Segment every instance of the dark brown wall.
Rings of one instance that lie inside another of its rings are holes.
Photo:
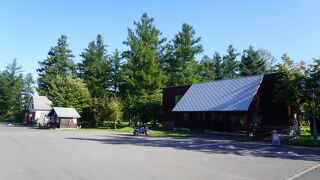
[[[289,124],[288,107],[284,104],[286,103],[282,102],[276,101],[275,96],[276,95],[275,88],[277,82],[279,78],[279,74],[268,74],[264,76],[264,77],[260,87],[261,106],[263,117],[263,125],[266,126],[288,126]]]
[[[59,128],[77,128],[77,124],[73,122],[73,119],[71,118],[60,118]]]
[[[178,119],[177,114],[178,113],[173,113],[172,110],[175,106],[175,96],[182,95],[184,95],[190,87],[192,85],[183,85],[185,86],[181,86],[169,87],[163,88],[163,115],[162,122],[165,123],[170,123],[166,125],[168,125],[172,124],[175,119]]]

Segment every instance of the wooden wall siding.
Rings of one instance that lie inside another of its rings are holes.
[[[77,128],[77,124],[73,122],[73,119],[71,118],[60,118],[59,128]]]
[[[176,100],[176,96],[183,96],[187,91],[190,87],[192,85],[183,85],[185,86],[168,87],[164,88],[163,91],[163,114],[162,119],[163,123],[169,126],[174,126],[174,124],[175,120],[179,119],[179,114],[171,112],[174,107],[176,103],[175,100]]]

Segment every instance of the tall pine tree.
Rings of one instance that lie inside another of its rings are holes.
[[[119,96],[120,92],[120,89],[124,82],[124,77],[123,66],[121,62],[120,52],[116,49],[111,58],[111,69],[112,67],[111,73],[111,77],[110,82],[111,86],[110,91],[111,89],[111,94],[114,96]]]
[[[184,23],[182,26],[182,31],[175,35],[175,37],[173,41],[172,50],[168,52],[173,53],[171,57],[168,62],[168,70],[171,70],[170,76],[168,79],[167,85],[173,85],[190,84],[198,81],[198,72],[197,74],[198,65],[195,56],[203,52],[203,48],[200,43],[201,39],[200,37],[195,37],[195,30],[191,25]]]
[[[200,62],[199,67],[199,81],[202,82],[211,81],[215,79],[216,77],[214,69],[214,65],[212,60],[209,56],[205,55]]]
[[[122,53],[127,62],[125,69],[126,82],[124,87],[126,99],[125,105],[127,116],[130,120],[142,119],[146,109],[137,107],[147,107],[143,105],[150,103],[147,101],[154,99],[153,97],[162,98],[158,95],[163,85],[164,80],[161,65],[164,47],[163,44],[167,39],[161,38],[162,33],[157,29],[153,23],[154,19],[149,17],[147,13],[144,13],[139,22],[134,22],[135,30],[128,29],[128,39],[123,43],[130,48],[126,51]],[[142,102],[141,99],[147,100]],[[160,111],[162,109],[156,108]]]
[[[80,76],[84,81],[87,85],[88,89],[90,93],[91,101],[92,103],[88,110],[87,114],[91,114],[91,117],[87,115],[87,119],[91,120],[89,124],[96,127],[104,121],[105,119],[104,115],[107,110],[107,107],[105,103],[108,97],[111,86],[111,78],[112,74],[111,70],[112,70],[110,58],[108,57],[103,38],[101,35],[97,35],[97,37],[95,41],[90,42],[88,46],[80,56],[83,58],[82,61],[79,65],[79,72]]]
[[[222,59],[219,53],[217,52],[215,52],[213,56],[213,60],[212,58],[213,64],[213,70],[215,74],[217,80],[222,79],[223,77],[223,68]]]
[[[237,60],[237,56],[241,55],[239,54],[241,53],[237,53],[236,49],[231,45],[230,44],[227,50],[227,55],[223,56],[223,77],[226,78],[234,78],[238,76],[239,70],[239,62]]]
[[[85,84],[81,80],[81,79],[75,76],[75,70],[76,66],[73,60],[74,55],[72,55],[72,51],[69,49],[66,36],[62,35],[58,40],[57,46],[51,48],[49,52],[46,60],[39,62],[40,68],[37,70],[39,74],[38,83],[38,94],[46,96],[57,106],[61,106],[74,107],[80,112],[89,105],[88,98],[88,90]]]
[[[22,67],[18,65],[15,58],[11,63],[7,65],[5,71],[0,72],[0,105],[1,103],[0,110],[0,120],[10,120],[21,121],[23,116],[26,109],[26,102],[30,97],[33,93],[33,81],[31,73],[24,77],[22,73]]]
[[[102,35],[98,35],[95,41],[90,42],[88,46],[80,56],[83,58],[81,63],[79,64],[80,76],[84,81],[86,83],[90,93],[93,98],[99,97],[105,95],[110,86],[111,70],[111,63],[107,53],[103,39]]]
[[[49,52],[48,53],[48,58],[41,62],[39,62],[40,67],[41,68],[37,69],[39,77],[38,80],[38,86],[37,90],[40,95],[48,96],[48,87],[53,79],[55,79],[57,75],[58,76],[65,77],[69,74],[74,74],[76,66],[74,62],[73,61],[74,56],[68,46],[67,39],[66,35],[61,35],[56,46],[51,48]]]
[[[155,26],[153,23],[154,19],[149,17],[147,13],[144,13],[141,18],[139,22],[134,22],[135,27],[135,31],[128,29],[128,37],[124,44],[128,46],[130,50],[128,50],[123,53],[123,57],[127,60],[126,68],[127,84],[127,92],[129,96],[150,95],[155,93],[159,91],[163,86],[163,81],[162,70],[160,66],[161,59],[163,48],[163,44],[165,41],[165,39],[160,37],[162,34]]]
[[[260,57],[259,52],[254,50],[253,46],[249,46],[249,48],[243,51],[240,64],[240,74],[243,76],[253,75],[260,74],[267,72],[266,65],[266,60]]]

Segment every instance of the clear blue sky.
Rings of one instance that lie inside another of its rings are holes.
[[[181,29],[181,24],[185,22],[194,26],[197,35],[201,37],[205,51],[203,55],[212,55],[216,50],[224,54],[228,45],[233,44],[240,52],[252,44],[256,49],[261,48],[268,49],[278,60],[284,53],[288,53],[295,61],[304,60],[311,63],[313,57],[320,58],[320,1],[298,0],[270,0],[266,1],[260,0],[206,0],[128,0],[117,0],[112,1],[102,0],[12,0],[0,0],[0,71],[14,58],[17,58],[19,64],[23,66],[26,73],[36,74],[37,62],[44,60],[50,47],[56,45],[57,40],[61,34],[68,35],[69,45],[76,57],[75,62],[81,61],[79,55],[87,46],[89,42],[95,39],[97,34],[102,34],[108,47],[109,53],[116,49],[124,50],[127,48],[121,43],[127,38],[127,27],[133,28],[133,20],[139,20],[144,11],[155,18],[155,24],[169,40]]]

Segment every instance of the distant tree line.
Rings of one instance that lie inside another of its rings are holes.
[[[75,56],[69,48],[66,35],[62,35],[58,40],[57,45],[51,48],[46,59],[39,62],[40,66],[37,70],[39,75],[37,92],[48,97],[57,106],[75,107],[82,115],[82,122],[87,126],[97,127],[103,125],[107,122],[112,122],[115,126],[121,119],[134,123],[152,121],[155,126],[161,117],[162,93],[162,88],[166,86],[172,86],[223,79],[274,72],[279,72],[293,76],[290,68],[298,68],[293,63],[289,66],[286,57],[282,57],[284,64],[276,64],[276,58],[268,51],[264,49],[256,49],[251,45],[240,54],[232,45],[228,46],[225,55],[217,52],[210,56],[204,55],[201,60],[196,59],[204,52],[201,42],[201,38],[196,36],[196,32],[192,26],[186,23],[182,25],[182,29],[170,40],[162,36],[162,32],[154,25],[154,19],[149,17],[145,12],[139,21],[134,21],[134,29],[128,28],[128,36],[123,43],[128,49],[122,52],[116,50],[110,54],[107,50],[103,37],[99,35],[80,53],[81,61],[78,65],[74,61]],[[319,77],[318,67],[309,67],[308,72],[314,71],[313,76]],[[283,80],[281,86],[291,89],[284,83],[293,83]],[[283,93],[279,98],[286,98],[287,94]],[[294,104],[296,100],[292,100],[287,103]],[[315,64],[320,63],[315,60]]]

